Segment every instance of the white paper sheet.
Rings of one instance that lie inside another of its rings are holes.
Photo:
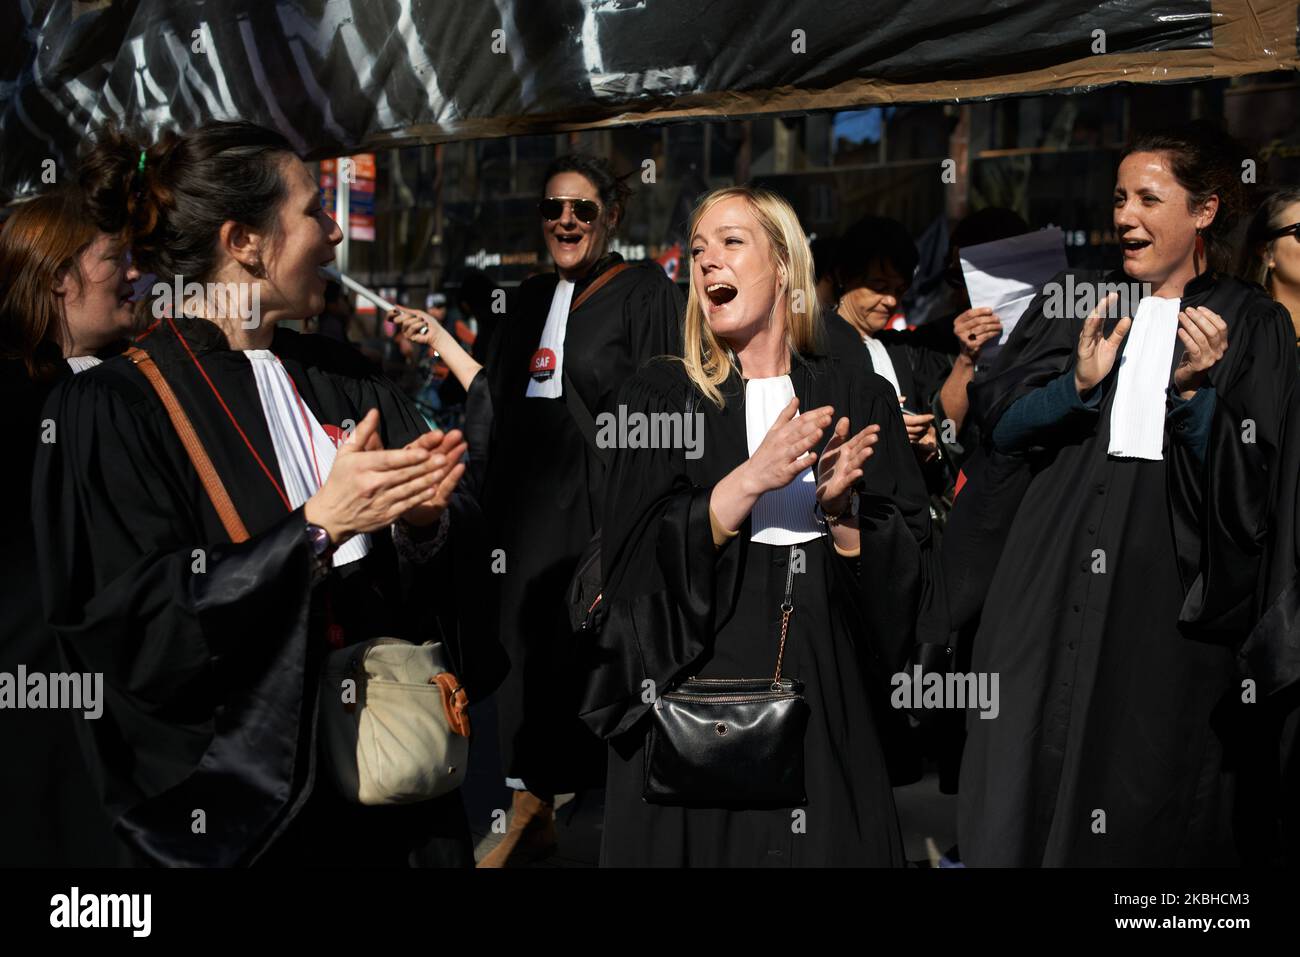
[[[1005,343],[1026,308],[1042,287],[1067,267],[1063,233],[1058,227],[960,249],[960,262],[972,307],[991,307],[1004,328],[997,343],[990,343],[981,350],[979,364],[983,366],[989,363],[999,347]]]

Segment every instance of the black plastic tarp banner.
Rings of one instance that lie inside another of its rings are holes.
[[[150,129],[191,127],[209,118],[244,117],[281,130],[307,157],[333,155],[418,141],[430,142],[692,116],[724,116],[845,107],[889,100],[958,99],[1133,81],[1190,79],[1296,66],[1295,4],[1264,0],[794,0],[286,0],[9,0],[0,16],[0,200],[35,189],[70,162],[87,131],[108,120]]]

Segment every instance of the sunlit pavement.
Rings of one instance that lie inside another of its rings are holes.
[[[495,702],[491,700],[470,709],[474,740],[469,772],[462,790],[475,843],[475,860],[481,860],[504,836],[491,830],[494,810],[510,811],[511,795],[499,767]],[[939,793],[937,773],[932,771],[917,783],[894,790],[908,862],[928,864],[927,836],[941,854],[956,844],[956,797]],[[579,795],[558,795],[556,818],[559,846],[555,855],[531,867],[594,867],[598,863],[604,802],[602,791],[594,790]]]

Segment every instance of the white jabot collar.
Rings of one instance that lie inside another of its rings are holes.
[[[750,514],[752,541],[772,545],[785,546],[807,542],[820,536],[815,514],[816,480],[812,468],[806,468],[790,483],[782,488],[762,493]],[[747,447],[752,456],[781,412],[796,395],[790,375],[750,380],[745,381],[745,408]]]
[[[562,394],[562,379],[567,322],[571,306],[575,286],[573,282],[560,278],[557,283],[538,346],[530,360],[529,378],[525,395],[530,398],[560,398]],[[541,371],[536,368],[539,357],[544,357],[549,366]]]
[[[862,337],[872,361],[874,371],[892,384],[896,395],[901,397],[901,386],[891,358],[885,345],[872,337],[864,335]]]
[[[1141,299],[1123,345],[1114,401],[1111,408],[1108,453],[1113,456],[1157,461],[1162,460],[1167,391],[1178,327],[1180,300],[1152,296]]]
[[[284,489],[292,508],[298,508],[317,491],[328,476],[336,457],[335,446],[305,402],[301,402],[293,384],[279,359],[269,350],[243,350],[253,369],[259,397],[275,452]],[[368,535],[358,535],[347,541],[334,553],[333,564],[338,567],[364,558],[370,547]]]

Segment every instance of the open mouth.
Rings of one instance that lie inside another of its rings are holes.
[[[579,244],[583,238],[581,234],[555,234],[556,241],[565,246],[575,246]]]
[[[1150,246],[1151,242],[1147,240],[1138,240],[1126,239],[1121,241],[1121,246],[1125,252],[1136,251]]]
[[[705,293],[709,300],[715,305],[721,305],[731,301],[736,297],[738,290],[733,286],[726,283],[716,282],[706,286]]]

